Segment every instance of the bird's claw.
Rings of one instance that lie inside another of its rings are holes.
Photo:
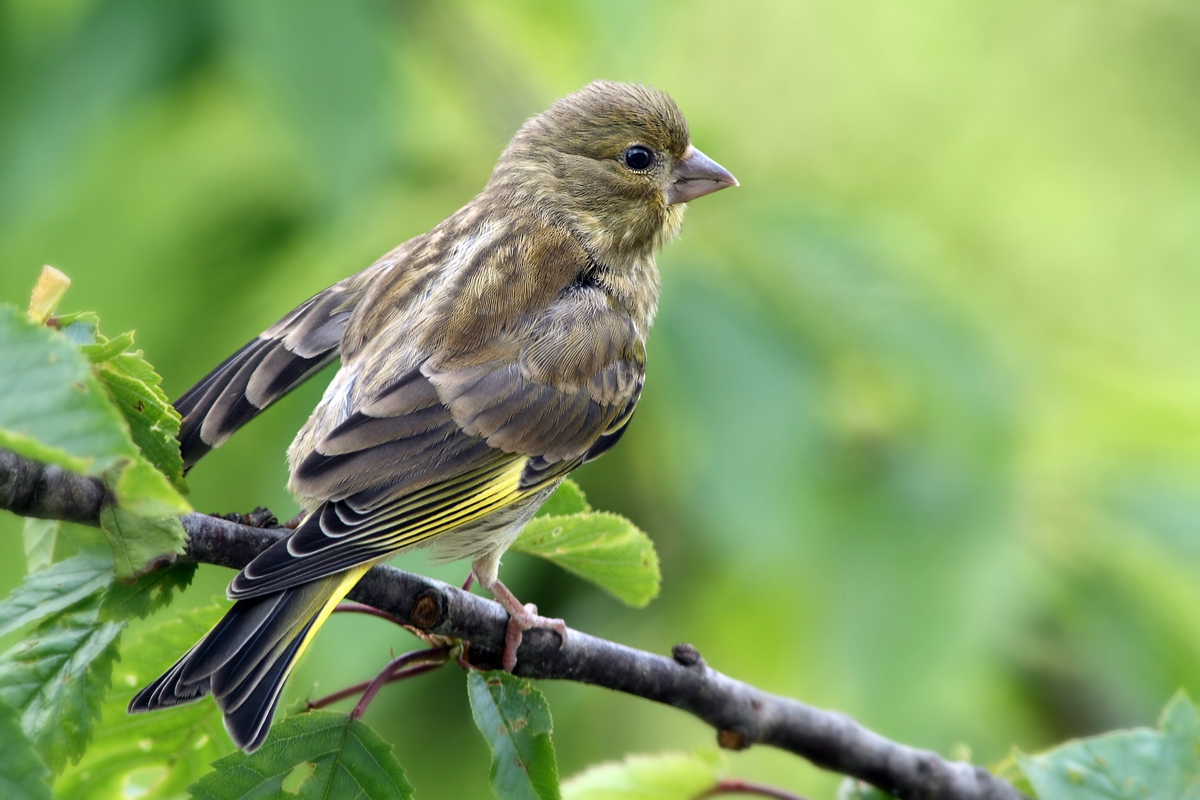
[[[530,603],[522,607],[515,613],[510,612],[506,635],[505,647],[502,659],[503,670],[512,673],[517,663],[517,652],[522,642],[525,631],[536,628],[551,630],[560,636],[559,648],[566,644],[567,636],[567,628],[563,619],[549,618],[538,615],[536,605]]]

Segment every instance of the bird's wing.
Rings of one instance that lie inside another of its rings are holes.
[[[561,308],[549,325],[542,325],[518,346],[514,357],[485,360],[475,358],[435,364],[429,359],[391,384],[322,439],[313,452],[293,469],[292,487],[301,494],[326,500],[292,535],[258,556],[230,585],[228,595],[234,599],[254,597],[288,588],[368,562],[491,514],[534,493],[610,446],[625,427],[639,396],[644,372],[644,349],[628,320],[614,313],[614,319],[574,317]]]
[[[350,314],[361,295],[361,280],[356,276],[327,289],[306,301],[223,362],[173,403],[182,418],[178,439],[185,468],[189,468],[212,449],[220,446],[238,429],[263,410],[338,357],[340,340]]]

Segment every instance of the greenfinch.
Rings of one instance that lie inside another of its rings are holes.
[[[210,632],[130,702],[130,714],[168,707],[213,694],[232,740],[247,753],[262,745],[290,669],[337,604],[370,567],[409,547],[430,546],[437,560],[471,559],[472,574],[511,615],[503,665],[512,670],[524,630],[552,628],[565,640],[567,628],[519,602],[497,577],[500,557],[567,473],[608,451],[626,431],[644,385],[647,337],[656,312],[660,285],[654,253],[679,232],[686,202],[737,183],[731,174],[691,145],[687,123],[669,95],[645,86],[598,81],[558,101],[522,127],[505,150],[481,193],[433,229],[404,243],[363,271],[315,295],[224,362],[179,399],[181,452],[188,467],[281,396],[339,356],[341,367],[288,451],[291,490],[305,512],[294,532],[255,558],[227,587],[234,606]]]

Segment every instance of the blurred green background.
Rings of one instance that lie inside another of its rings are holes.
[[[888,736],[944,752],[966,742],[980,761],[1121,725],[1149,723],[1179,685],[1200,696],[1200,224],[1200,10],[1183,1],[792,2],[213,2],[197,0],[9,0],[0,4],[0,298],[22,306],[43,262],[75,279],[63,310],[96,309],[109,335],[131,328],[173,397],[294,305],[452,213],[481,187],[504,144],[524,119],[595,77],[645,82],[670,91],[689,119],[695,144],[736,173],[743,186],[694,203],[679,241],[661,255],[664,288],[641,411],[619,448],[578,474],[594,505],[627,514],[654,537],[663,561],[662,597],[636,612],[552,567],[512,554],[501,572],[519,596],[587,631],[659,652],[689,640],[714,667],[770,690],[847,712]],[[367,718],[392,742],[422,797],[487,797],[488,754],[469,717],[461,672],[450,669],[384,691]],[[713,732],[683,713],[587,687],[547,683],[562,773],[629,753],[709,746]],[[290,517],[283,452],[329,379],[328,371],[211,455],[191,473],[192,503],[201,511],[244,511],[262,503]],[[413,641],[378,620],[335,617],[288,687],[293,698],[365,678]],[[781,752],[761,748],[729,756],[733,773],[829,798],[837,780]],[[20,520],[0,516],[0,591],[21,579]],[[221,592],[230,572],[207,566],[183,600],[198,604]],[[418,556],[401,564],[460,581],[466,564],[429,569]]]

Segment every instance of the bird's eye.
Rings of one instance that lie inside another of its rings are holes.
[[[643,171],[648,169],[653,166],[655,159],[653,151],[648,147],[641,145],[633,145],[627,149],[623,155],[623,161],[626,167],[635,171]]]

